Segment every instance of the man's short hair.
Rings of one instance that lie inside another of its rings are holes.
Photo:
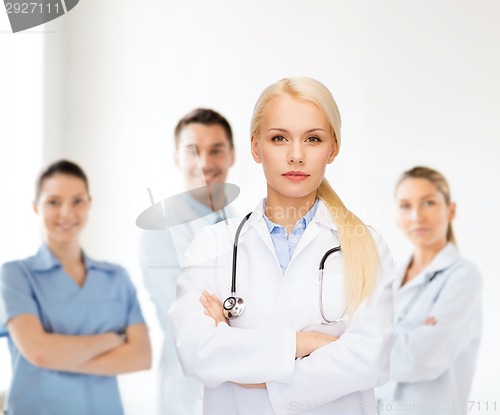
[[[232,131],[229,122],[220,114],[214,110],[203,108],[197,108],[184,116],[177,124],[174,131],[175,143],[176,149],[179,149],[180,134],[183,128],[192,123],[198,123],[206,125],[220,125],[224,130],[230,145],[230,149],[234,148]]]

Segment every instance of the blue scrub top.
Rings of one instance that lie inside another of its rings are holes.
[[[27,259],[9,262],[3,265],[0,274],[0,332],[12,317],[23,314],[32,314],[38,317],[46,332],[71,335],[89,335],[110,332],[123,333],[128,326],[144,322],[134,288],[125,270],[121,267],[110,263],[94,261],[84,255],[87,274],[84,286],[80,287],[64,271],[60,263],[46,245],[42,245],[36,255]],[[79,374],[42,369],[25,360],[9,335],[9,346],[11,354],[13,377],[7,400],[8,415],[122,415],[123,411],[116,377]]]

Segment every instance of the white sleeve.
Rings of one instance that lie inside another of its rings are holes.
[[[381,269],[373,295],[362,303],[353,315],[351,322],[337,341],[318,349],[308,357],[296,361],[293,381],[290,385],[279,382],[267,382],[267,389],[275,413],[280,415],[297,413],[297,409],[291,402],[300,402],[304,408],[317,407],[354,392],[369,390],[386,382],[389,375],[389,364],[394,322],[393,291],[394,273],[392,256],[382,239],[374,235],[379,251]]]
[[[196,236],[186,255],[186,266],[182,271],[178,283],[178,297],[170,309],[169,314],[173,329],[179,359],[184,372],[188,376],[196,378],[209,387],[216,387],[227,381],[242,383],[261,383],[273,380],[284,382],[290,382],[293,376],[296,347],[296,333],[291,329],[245,329],[233,328],[222,322],[216,327],[213,319],[204,314],[204,309],[199,300],[203,289],[216,295],[217,242],[211,227],[207,227]],[[230,284],[230,271],[228,267],[227,283]]]
[[[448,369],[457,356],[465,350],[473,337],[477,335],[480,324],[481,306],[481,277],[479,272],[472,264],[467,262],[452,270],[444,286],[429,315],[437,318],[437,324],[433,326],[424,324],[412,329],[398,329],[391,358],[391,379],[398,382],[415,382],[431,380],[435,379]]]

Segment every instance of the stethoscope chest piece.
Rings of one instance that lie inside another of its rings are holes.
[[[223,312],[226,318],[231,319],[238,317],[242,314],[245,308],[245,304],[244,300],[240,297],[236,297],[233,292],[233,295],[227,298],[223,303]]]

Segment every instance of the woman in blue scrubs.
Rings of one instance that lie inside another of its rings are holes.
[[[79,236],[86,223],[91,203],[86,175],[76,164],[63,160],[49,166],[38,179],[34,208],[42,223],[44,242],[36,254],[26,259],[9,262],[2,266],[0,277],[0,324],[7,327],[12,361],[13,377],[7,400],[7,415],[36,415],[40,414],[61,415],[122,415],[123,411],[117,383],[116,375],[151,368],[151,351],[148,333],[136,296],[135,290],[125,270],[120,266],[91,259],[81,250]]]

